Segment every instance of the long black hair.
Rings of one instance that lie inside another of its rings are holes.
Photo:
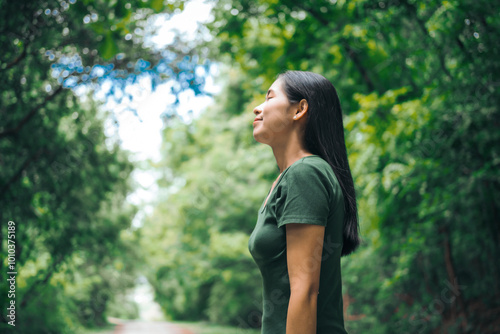
[[[313,154],[318,155],[328,162],[337,177],[343,193],[345,210],[343,230],[343,245],[341,256],[348,255],[356,250],[360,243],[356,198],[354,184],[349,165],[344,136],[344,131],[341,106],[336,90],[332,83],[321,75],[312,72],[296,71],[286,71],[277,77],[281,82],[290,103],[297,103],[304,99],[308,102],[307,120],[304,137],[306,149]]]

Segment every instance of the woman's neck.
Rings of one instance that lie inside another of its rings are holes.
[[[300,147],[297,145],[288,145],[284,147],[273,147],[273,152],[281,174],[286,169],[295,162],[300,159],[307,156],[314,155],[304,148]]]

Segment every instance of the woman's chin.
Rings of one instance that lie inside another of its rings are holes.
[[[267,133],[262,133],[258,131],[254,130],[253,135],[254,139],[258,142],[262,144],[268,144],[271,142],[272,136]]]
[[[260,139],[260,136],[254,132],[253,137],[255,140],[256,141],[260,143],[262,143]]]

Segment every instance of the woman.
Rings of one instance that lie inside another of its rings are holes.
[[[265,102],[254,109],[255,117],[253,135],[258,142],[271,146],[280,172],[269,193],[259,210],[257,224],[249,239],[249,249],[262,274],[263,282],[263,301],[262,334],[346,334],[344,329],[340,258],[353,252],[359,245],[357,210],[354,186],[348,163],[340,103],[334,86],[321,75],[309,72],[289,71],[279,75],[268,91]]]

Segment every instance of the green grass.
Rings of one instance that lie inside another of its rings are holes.
[[[260,330],[252,329],[243,329],[235,327],[214,325],[209,323],[203,322],[172,322],[179,327],[184,328],[191,330],[195,334],[260,334]]]

